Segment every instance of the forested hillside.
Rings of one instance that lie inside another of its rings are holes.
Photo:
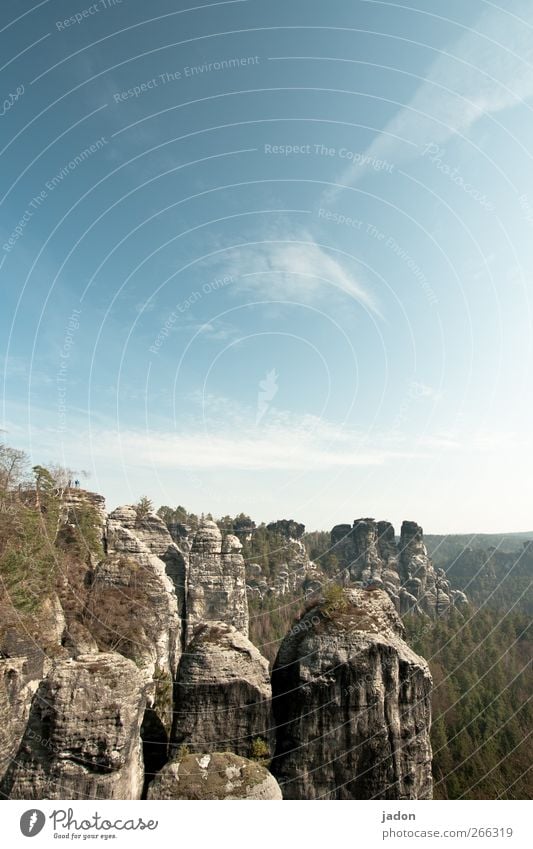
[[[471,608],[462,618],[456,611],[438,622],[428,623],[411,617],[407,620],[408,640],[415,650],[428,660],[433,677],[433,721],[432,732],[434,788],[435,798],[491,799],[496,798],[520,799],[531,798],[533,791],[530,752],[530,737],[533,720],[531,700],[532,679],[531,670],[531,629],[529,617],[524,614],[486,608],[478,610]]]

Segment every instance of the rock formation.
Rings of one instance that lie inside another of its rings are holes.
[[[49,663],[42,652],[36,651],[33,657],[29,655],[17,657],[0,659],[0,798],[4,795],[2,784],[2,778],[16,757],[29,718],[31,702]]]
[[[132,650],[134,659],[142,664],[151,678],[158,669],[174,678],[181,650],[181,623],[175,586],[167,574],[166,565],[160,554],[165,555],[174,545],[165,525],[152,513],[136,524],[136,515],[134,507],[121,507],[108,516],[106,528],[106,558],[96,567],[92,581],[92,593],[100,587],[125,587],[141,589],[147,599],[143,609],[138,604],[132,615],[139,621]]]
[[[89,505],[93,508],[97,522],[103,532],[104,527],[107,516],[106,509],[105,498],[99,494],[83,489],[73,488],[69,488],[64,491],[63,507],[65,514],[66,520],[75,524],[77,521],[78,512]]]
[[[412,610],[421,611],[430,615],[439,615],[445,612],[451,605],[464,603],[467,597],[460,591],[453,590],[442,569],[435,570],[424,543],[422,528],[415,522],[406,521],[402,524],[399,548],[399,573],[402,586],[401,603],[401,614]]]
[[[391,601],[383,590],[339,589],[329,599],[310,609],[294,626],[280,647],[272,677],[274,715],[277,729],[277,746],[272,768],[286,799],[431,799],[430,695],[431,679],[427,663],[410,649],[403,640],[403,627]]]
[[[228,749],[247,758],[253,752],[254,742],[259,740],[264,748],[263,755],[269,755],[273,749],[273,723],[271,713],[271,689],[268,663],[250,641],[234,627],[222,622],[199,625],[180,662],[176,685],[172,744],[175,749],[185,745],[194,752],[214,752]]]
[[[185,618],[185,603],[187,587],[188,548],[187,535],[181,538],[181,545],[176,542],[164,522],[156,513],[150,512],[140,516],[134,506],[125,506],[119,508],[111,513],[108,518],[107,529],[107,546],[113,545],[113,533],[118,526],[129,531],[154,555],[164,563],[166,572],[173,583],[178,605],[178,611],[181,618]]]
[[[65,618],[57,594],[51,593],[42,603],[38,615],[21,625],[20,618],[13,609],[2,608],[0,626],[0,783],[17,752],[29,718],[31,703],[40,683],[52,667],[52,657],[57,660],[68,655],[68,651],[61,646],[65,625]]]
[[[117,654],[99,653],[59,662],[41,683],[33,700],[28,723],[19,748],[4,778],[3,793],[13,799],[140,799],[143,781],[143,766],[139,733],[144,709],[144,684],[142,676],[132,662]]]
[[[4,594],[0,611],[0,795],[16,799],[96,799],[281,798],[280,787],[264,766],[275,751],[273,766],[286,798],[428,798],[431,794],[429,730],[429,675],[426,663],[407,648],[397,611],[438,614],[461,600],[442,573],[434,570],[417,524],[404,522],[399,546],[389,523],[365,519],[332,530],[332,544],[352,589],[333,588],[298,621],[282,643],[270,684],[268,663],[249,640],[247,590],[262,596],[306,595],[321,590],[326,576],[309,558],[302,540],[304,526],[290,519],[266,526],[273,542],[275,574],[266,579],[259,563],[245,564],[239,534],[222,534],[214,521],[204,519],[194,534],[186,524],[165,525],[158,515],[127,504],[106,516],[102,497],[82,490],[65,490],[59,508],[58,554],[62,566],[24,617]],[[247,546],[256,526],[243,515],[237,527]],[[40,509],[38,499],[29,494],[25,509]]]
[[[204,622],[222,621],[232,625],[247,636],[248,632],[248,607],[246,593],[244,560],[241,553],[242,545],[236,536],[227,534],[224,538],[215,522],[204,519],[194,536],[190,553],[188,590],[186,603],[187,613],[187,638],[191,636],[196,625]]]
[[[340,577],[346,582],[361,586],[384,587],[400,614],[412,612],[433,616],[440,615],[453,605],[465,603],[466,599],[464,593],[452,589],[443,570],[435,570],[423,541],[423,529],[414,522],[405,521],[402,525],[400,541],[397,546],[393,526],[388,522],[367,518],[354,521],[353,525],[336,525],[331,532],[332,549],[344,570]]]
[[[267,530],[281,535],[288,539],[300,540],[305,531],[305,525],[296,521],[291,519],[292,520],[278,520],[267,525]]]
[[[188,755],[167,764],[155,778],[148,789],[148,799],[157,800],[232,800],[239,799],[262,800],[278,800],[282,798],[279,786],[268,770],[256,762],[238,756],[229,752],[201,755]]]
[[[263,599],[270,596],[277,598],[290,594],[299,593],[306,596],[320,589],[325,578],[324,573],[309,557],[304,544],[301,539],[305,531],[305,526],[292,520],[279,520],[267,525],[267,531],[275,536],[276,541],[275,552],[278,559],[282,556],[285,561],[277,566],[275,574],[266,578],[263,574],[263,569],[260,564],[254,563],[247,564],[247,589],[250,596],[257,596]]]

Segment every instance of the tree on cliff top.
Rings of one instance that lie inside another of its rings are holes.
[[[139,500],[135,506],[136,515],[138,519],[142,519],[146,517],[149,513],[153,512],[154,508],[153,502],[144,494]]]

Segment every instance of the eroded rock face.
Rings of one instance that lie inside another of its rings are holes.
[[[272,675],[274,717],[277,729],[277,746],[272,768],[286,799],[426,799],[432,795],[430,730],[431,708],[431,678],[426,661],[414,653],[403,640],[403,626],[388,595],[383,590],[345,589],[336,594],[335,600],[321,603],[309,611],[295,625],[280,647]]]
[[[254,563],[247,563],[247,590],[251,597],[256,596],[261,598],[270,597],[280,598],[286,595],[298,592],[306,596],[320,589],[325,579],[325,575],[318,565],[310,560],[304,544],[301,539],[305,531],[305,526],[292,520],[280,520],[267,525],[267,529],[275,533],[282,538],[282,543],[276,546],[276,552],[279,557],[283,556],[284,562],[278,565],[275,575],[267,580],[263,573],[261,565]]]
[[[190,554],[189,577],[186,607],[187,611],[187,634],[189,639],[198,624],[211,621],[223,621],[232,625],[247,636],[248,632],[248,609],[245,578],[245,564],[241,553],[242,545],[236,536],[228,535],[223,540],[220,530],[214,521],[204,520],[198,529],[193,540]]]
[[[173,583],[178,604],[180,618],[185,619],[185,603],[187,588],[188,552],[187,534],[182,539],[181,544],[177,543],[166,524],[157,514],[152,512],[139,516],[137,511],[131,504],[115,509],[109,516],[109,520],[117,523],[135,535],[146,547],[148,551],[163,561],[167,574]]]
[[[435,570],[424,543],[422,528],[414,522],[405,521],[402,525],[400,542],[397,546],[393,526],[388,522],[368,518],[356,520],[353,525],[336,525],[331,532],[332,548],[339,558],[341,565],[346,569],[348,582],[363,586],[384,587],[400,614],[412,612],[434,616],[440,615],[453,605],[465,603],[466,598],[462,592],[452,590],[443,570]]]
[[[27,726],[21,744],[5,776],[2,789],[6,796],[15,799],[140,799],[143,781],[143,767],[139,733],[145,704],[144,681],[134,663],[115,653],[101,653],[94,655],[80,655],[77,660],[60,661],[41,683],[34,697]]]
[[[140,655],[139,659],[149,675],[153,677],[157,669],[174,678],[181,651],[181,618],[174,584],[168,575],[166,565],[162,557],[152,552],[158,551],[162,554],[168,550],[165,546],[169,540],[169,547],[174,545],[166,528],[159,518],[151,514],[136,527],[135,510],[131,507],[119,508],[109,515],[106,528],[106,541],[107,557],[95,568],[93,580],[93,591],[99,587],[136,587],[144,592],[147,602],[144,610],[138,609],[135,613],[141,634],[135,639],[135,646]],[[146,631],[146,639],[142,637],[142,631]],[[141,621],[144,616],[147,622]]]
[[[271,688],[268,662],[248,639],[234,627],[222,621],[199,626],[180,661],[175,691],[174,724],[171,744],[175,750],[184,745],[194,752],[214,752],[227,749],[245,757],[253,753],[254,740],[261,740],[265,750],[262,754],[268,756],[273,750],[273,724],[271,712]]]
[[[263,800],[279,800],[283,797],[275,779],[266,768],[255,762],[228,752],[198,755],[188,755],[181,759],[170,762],[158,774],[150,785],[148,791],[148,799],[159,800],[187,799],[192,800],[223,800],[240,799]]]
[[[76,520],[76,511],[89,505],[93,507],[103,532],[106,518],[106,507],[105,498],[101,495],[84,489],[74,488],[66,488],[63,494],[63,504],[64,508],[67,512],[67,518],[75,522]]]
[[[431,616],[443,614],[451,605],[464,603],[466,598],[462,592],[453,590],[450,583],[442,569],[435,570],[424,543],[422,529],[416,522],[406,521],[402,524],[399,548],[399,571],[402,588],[401,599],[401,612],[421,611]]]
[[[48,659],[39,651],[34,657],[26,656],[0,659],[0,797],[4,796],[3,778],[16,757],[28,720],[33,697],[46,670],[49,665]]]

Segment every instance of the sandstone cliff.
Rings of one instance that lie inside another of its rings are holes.
[[[186,605],[187,611],[187,637],[192,636],[195,626],[203,622],[220,621],[233,625],[244,634],[248,636],[248,609],[245,578],[245,565],[241,552],[242,544],[236,536],[227,534],[224,538],[215,522],[208,520],[203,520],[193,539],[190,553],[188,589]]]
[[[260,739],[264,746],[263,755],[269,755],[273,742],[273,723],[271,713],[271,689],[268,663],[248,639],[232,626],[222,622],[199,626],[180,662],[175,691],[174,726],[171,745],[175,748],[185,745],[194,752],[212,752],[229,750],[245,757],[253,753],[254,740]]]
[[[431,797],[430,699],[431,679],[427,663],[410,650],[404,641],[401,622],[387,594],[381,590],[346,589],[333,593],[332,598],[313,607],[296,623],[281,645],[272,674],[273,706],[277,729],[276,755],[272,767],[285,799],[422,799]]]
[[[344,573],[340,573],[345,582],[361,586],[380,586],[387,591],[396,608],[402,615],[411,612],[433,616],[440,615],[453,605],[459,605],[467,602],[464,593],[453,589],[443,570],[435,570],[423,541],[423,529],[414,522],[405,521],[402,525],[400,541],[396,543],[393,525],[388,522],[366,518],[353,521],[353,525],[336,525],[331,532],[332,550],[337,556]]]
[[[7,771],[2,788],[3,793],[12,799],[140,799],[143,781],[143,771],[140,732],[145,700],[145,685],[141,675],[133,663],[117,654],[100,653],[95,655],[81,655],[75,660],[60,661],[42,681],[32,702],[29,718],[21,743]]]
[[[116,509],[109,515],[107,523],[107,533],[108,547],[114,530],[119,526],[129,531],[154,555],[164,563],[166,573],[173,583],[177,602],[179,617],[185,619],[185,603],[187,587],[188,553],[189,547],[187,535],[178,538],[178,543],[173,537],[162,519],[154,511],[140,515],[134,506],[125,506]]]
[[[105,538],[107,557],[96,566],[92,580],[92,593],[103,587],[129,587],[141,589],[146,598],[144,606],[138,605],[131,614],[138,620],[138,628],[131,646],[134,659],[140,661],[149,676],[153,677],[158,668],[173,678],[178,664],[181,647],[181,622],[175,586],[167,574],[166,562],[162,556],[172,558],[175,547],[165,526],[155,515],[151,514],[138,521],[134,507],[122,507],[111,513],[107,518]]]
[[[293,520],[279,520],[266,525],[266,531],[272,541],[270,544],[273,549],[276,565],[273,574],[266,574],[265,566],[255,562],[247,562],[247,590],[251,598],[265,599],[270,597],[279,598],[292,594],[308,595],[320,589],[326,577],[320,567],[310,559],[302,539],[306,526]]]

